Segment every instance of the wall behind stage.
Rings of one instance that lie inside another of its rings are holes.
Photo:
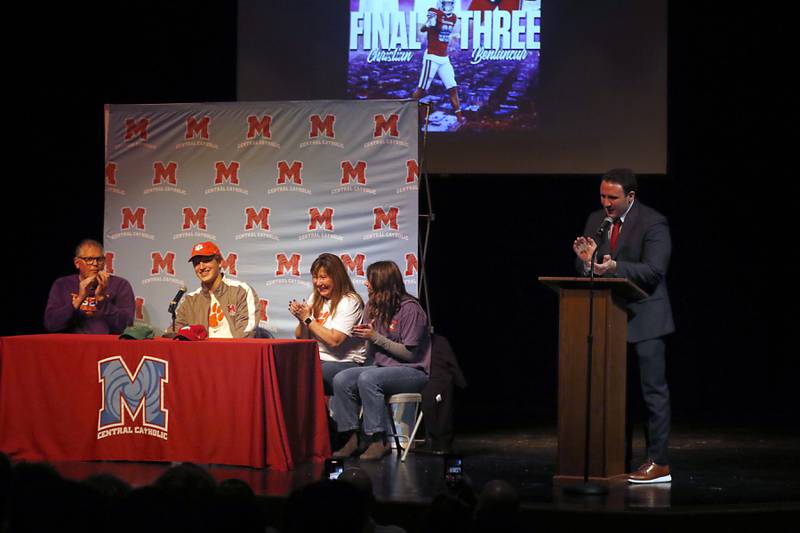
[[[130,105],[109,105],[107,157],[105,177],[105,233],[106,268],[130,281],[136,296],[136,322],[151,324],[159,334],[171,324],[167,306],[181,285],[195,292],[199,284],[188,260],[193,244],[212,240],[222,249],[222,269],[227,278],[247,283],[258,294],[258,308],[249,312],[259,321],[248,328],[262,327],[276,337],[291,337],[298,322],[287,310],[289,300],[306,298],[312,293],[311,264],[323,252],[341,256],[355,289],[366,299],[366,266],[380,258],[398,263],[410,293],[417,295],[418,172],[417,151],[418,103],[412,100],[319,101]]]
[[[792,298],[783,274],[792,263],[782,247],[767,248],[768,235],[784,232],[772,195],[771,174],[759,168],[768,112],[760,91],[764,69],[761,50],[733,45],[749,27],[748,44],[774,28],[752,25],[747,13],[675,2],[670,4],[669,97],[669,169],[667,179],[643,176],[641,199],[669,216],[675,245],[669,279],[678,330],[669,340],[669,375],[676,419],[705,423],[727,418],[789,422],[796,384],[796,350],[777,347],[772,334],[782,330],[783,313],[772,305],[778,296]],[[10,61],[15,80],[8,119],[17,132],[7,150],[17,162],[4,181],[3,208],[6,295],[0,327],[3,335],[41,331],[41,318],[51,280],[72,271],[73,246],[84,236],[103,236],[103,103],[235,101],[235,12],[199,3],[177,6],[150,1],[124,2],[105,5],[104,24],[90,23],[75,6],[51,7],[47,15],[38,14],[36,31],[22,37]],[[451,338],[471,384],[460,396],[458,419],[462,428],[504,424],[555,423],[556,299],[535,280],[538,275],[570,273],[570,243],[598,202],[595,176],[511,176],[501,181],[487,176],[436,176],[432,180],[435,219],[428,268],[436,329]],[[770,216],[751,225],[751,217],[766,212]],[[198,39],[198,28],[214,28]],[[110,62],[126,67],[108,69]]]

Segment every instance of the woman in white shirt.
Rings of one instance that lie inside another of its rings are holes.
[[[323,252],[312,264],[311,271],[314,289],[307,302],[290,301],[289,310],[299,321],[295,332],[296,338],[313,339],[318,340],[325,393],[329,396],[333,394],[332,382],[335,375],[342,370],[363,365],[367,352],[365,341],[352,335],[353,327],[361,323],[363,315],[364,303],[354,288],[343,263],[337,255]]]

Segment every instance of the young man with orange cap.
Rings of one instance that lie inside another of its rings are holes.
[[[199,324],[207,327],[209,338],[231,338],[254,337],[259,322],[258,313],[258,297],[255,291],[245,283],[227,278],[221,270],[222,254],[214,242],[202,242],[193,246],[190,259],[196,275],[201,282],[201,287],[193,292],[187,293],[176,310],[175,330],[179,330],[182,326]]]

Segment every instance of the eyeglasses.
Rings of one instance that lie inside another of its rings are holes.
[[[105,262],[105,258],[104,256],[101,256],[97,257],[78,257],[80,260],[87,264],[101,264]]]

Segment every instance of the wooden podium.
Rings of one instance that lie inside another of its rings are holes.
[[[626,474],[625,457],[627,315],[624,305],[626,301],[644,298],[648,295],[628,279],[612,278],[594,278],[593,322],[589,456],[589,478],[596,481],[611,481]],[[559,293],[558,435],[558,456],[555,480],[584,479],[586,430],[587,359],[590,289],[590,279],[570,277],[538,277],[540,281]]]

